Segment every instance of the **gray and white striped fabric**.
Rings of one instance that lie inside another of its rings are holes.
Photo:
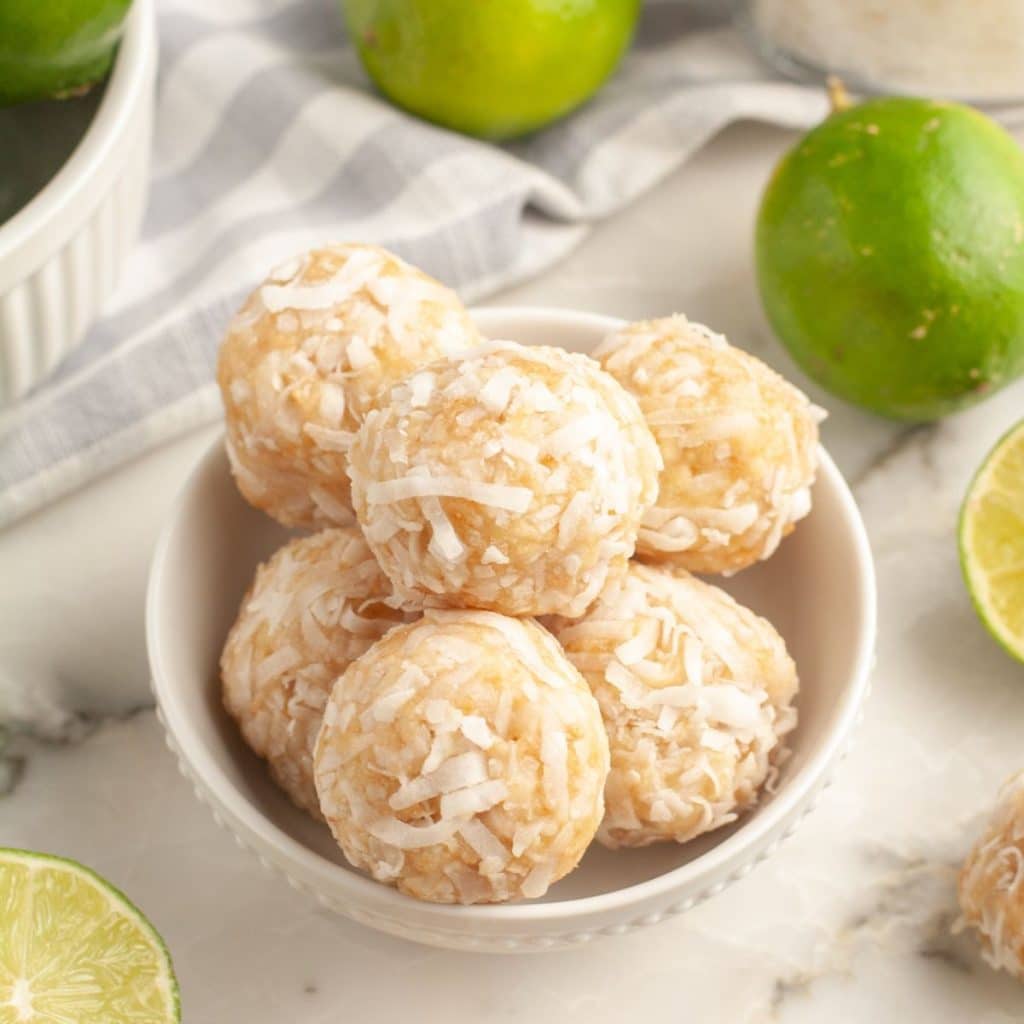
[[[614,212],[670,172],[730,121],[749,117],[797,127],[812,124],[825,112],[821,93],[771,80],[727,22],[727,0],[665,0],[646,3],[633,51],[599,97],[569,118],[525,141],[500,148],[455,135],[405,115],[373,93],[346,38],[334,0],[159,0],[160,71],[153,179],[141,240],[104,318],[48,382],[0,419],[0,525],[9,522],[162,440],[220,414],[212,375],[219,336],[240,299],[268,268],[296,251],[327,240],[372,240],[393,249],[474,300],[540,270],[566,254],[597,220]]]

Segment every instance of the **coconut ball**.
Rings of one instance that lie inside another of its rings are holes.
[[[277,268],[250,296],[232,322],[219,352],[218,379],[226,413],[227,450],[239,490],[249,502],[288,526],[315,527],[349,524],[353,519],[346,468],[347,454],[354,431],[385,389],[422,364],[477,343],[480,335],[453,291],[386,251],[369,245],[340,244],[315,249]]]
[[[337,677],[393,625],[410,620],[414,614],[403,609],[356,527],[329,529],[315,535],[290,541],[259,568],[220,657],[224,703],[254,753],[267,760],[273,778],[297,805],[321,817],[313,781],[312,754],[327,698]]]
[[[434,610],[414,624],[395,628],[348,668],[331,693],[315,753],[315,779],[324,815],[345,856],[353,865],[417,898],[442,903],[480,903],[538,896],[575,867],[593,837],[603,812],[602,792],[608,769],[608,745],[598,708],[585,683],[549,635],[533,621],[512,619],[490,612]]]
[[[679,315],[664,319],[631,324],[607,337],[593,353],[603,367],[636,396],[664,457],[658,502],[646,515],[638,538],[638,552],[648,560],[666,560],[694,572],[729,574],[770,556],[783,538],[809,510],[817,463],[817,424],[824,415],[802,393],[753,356],[729,345],[725,338]]]
[[[632,563],[626,576],[611,583],[582,619],[554,618],[548,623],[568,656],[585,677],[597,699],[609,737],[612,764],[605,791],[606,815],[597,837],[606,847],[641,846],[666,839],[682,843],[735,820],[739,812],[755,804],[760,787],[772,777],[783,737],[794,728],[798,714],[792,704],[798,688],[797,672],[781,637],[769,623],[737,603],[727,593],[682,571]]]
[[[1007,780],[1001,789],[997,805],[986,830],[970,852],[959,877],[959,899],[962,915],[959,924],[969,926],[977,932],[985,959],[995,968],[1004,970],[1024,980],[1024,771]]]
[[[369,544],[399,593],[439,606],[474,607],[518,616],[551,612],[582,613],[611,576],[621,574],[633,552],[641,517],[656,499],[660,456],[635,400],[588,357],[549,347],[528,347],[510,342],[489,342],[470,353],[425,366],[392,389],[386,401],[367,416],[351,450],[350,469],[354,505]]]

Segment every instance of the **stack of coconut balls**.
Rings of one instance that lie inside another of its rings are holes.
[[[258,570],[222,653],[223,700],[247,740],[294,802],[325,821],[351,864],[417,898],[446,903],[491,902],[538,896],[575,867],[593,838],[612,848],[690,839],[734,820],[772,779],[796,720],[797,670],[772,625],[690,572],[730,574],[767,557],[809,509],[820,411],[761,362],[681,316],[627,326],[605,339],[592,356],[483,338],[453,292],[386,251],[366,245],[334,245],[310,252],[273,272],[237,313],[221,348],[218,375],[226,410],[228,455],[244,498],[287,526],[319,531],[289,542]]]

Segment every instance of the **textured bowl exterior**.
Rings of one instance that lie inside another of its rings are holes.
[[[210,669],[199,663],[185,672],[172,653],[190,644],[189,632],[205,628],[207,647],[220,636],[210,618],[230,620],[235,608],[222,608],[217,581],[208,581],[204,555],[206,543],[218,544],[219,530],[234,531],[235,525],[214,522],[232,515],[224,502],[236,500],[220,440],[198,464],[158,544],[151,567],[147,605],[147,633],[154,690],[167,743],[199,799],[210,807],[215,819],[267,868],[284,876],[291,885],[334,912],[385,933],[432,946],[475,952],[537,952],[571,947],[626,933],[679,916],[741,878],[780,847],[817,803],[847,751],[869,690],[876,630],[874,572],[863,525],[839,472],[823,450],[820,482],[826,540],[840,542],[851,552],[841,587],[826,599],[837,616],[860,621],[848,657],[849,670],[819,693],[819,706],[831,709],[824,727],[799,755],[800,770],[782,781],[770,802],[694,859],[633,884],[621,882],[614,866],[614,885],[577,897],[542,902],[454,907],[419,902],[381,885],[311,849],[299,827],[286,824],[259,804],[248,787],[263,784],[263,767],[223,745],[232,732],[210,697]],[[608,318],[556,310],[479,310],[474,315],[485,334],[534,341],[541,339],[585,351],[619,323]],[[203,570],[189,575],[186,594],[175,581],[184,551],[195,556]],[[210,606],[197,609],[196,627],[183,620],[181,600],[189,606],[209,600]],[[261,535],[254,545],[272,546],[272,538]],[[251,572],[252,564],[223,567]]]
[[[153,116],[156,49],[152,0],[135,0],[104,98],[86,134],[63,168],[28,205],[0,227],[0,407],[17,399],[45,377],[83,337],[115,285],[140,226],[146,199]]]
[[[216,823],[232,835],[238,847],[255,857],[266,871],[283,877],[291,887],[333,912],[389,935],[435,947],[475,953],[531,953],[567,949],[626,934],[670,920],[694,908],[750,874],[752,870],[775,853],[786,839],[790,838],[833,782],[836,770],[852,746],[852,734],[862,720],[862,713],[856,720],[847,743],[838,752],[821,781],[781,823],[777,832],[748,847],[743,858],[730,870],[678,888],[671,895],[650,905],[641,904],[618,907],[590,917],[585,922],[558,918],[530,921],[525,934],[506,934],[505,930],[442,928],[403,915],[382,913],[352,902],[347,892],[339,891],[298,871],[293,860],[273,845],[264,844],[221,804],[217,797],[183,755],[158,705],[158,714],[169,750],[176,758],[180,773],[191,785],[198,800],[209,808]],[[865,701],[871,692],[868,686],[863,693]]]

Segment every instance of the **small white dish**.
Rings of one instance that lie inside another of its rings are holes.
[[[15,400],[40,381],[81,340],[112,291],[140,227],[147,190],[157,55],[152,0],[134,0],[109,79],[90,123],[68,159],[37,194],[0,226],[0,407]],[[91,114],[91,103],[81,108]]]
[[[862,521],[844,480],[824,450],[810,514],[771,559],[721,584],[777,625],[801,671],[800,720],[776,790],[736,823],[682,846],[667,844],[612,853],[594,844],[577,870],[551,888],[544,900],[506,905],[444,906],[419,902],[373,880],[348,866],[327,830],[290,804],[247,748],[221,706],[218,667],[220,649],[257,564],[285,540],[287,532],[242,500],[231,477],[221,441],[206,453],[187,482],[153,556],[147,603],[147,635],[154,687],[168,741],[197,794],[244,847],[329,908],[381,931],[432,945],[475,951],[527,951],[569,946],[629,931],[683,912],[745,874],[789,835],[817,801],[846,749],[868,689],[875,638],[876,606],[873,564]],[[476,310],[474,317],[487,335],[587,352],[619,322],[606,317],[559,310],[496,308]]]

